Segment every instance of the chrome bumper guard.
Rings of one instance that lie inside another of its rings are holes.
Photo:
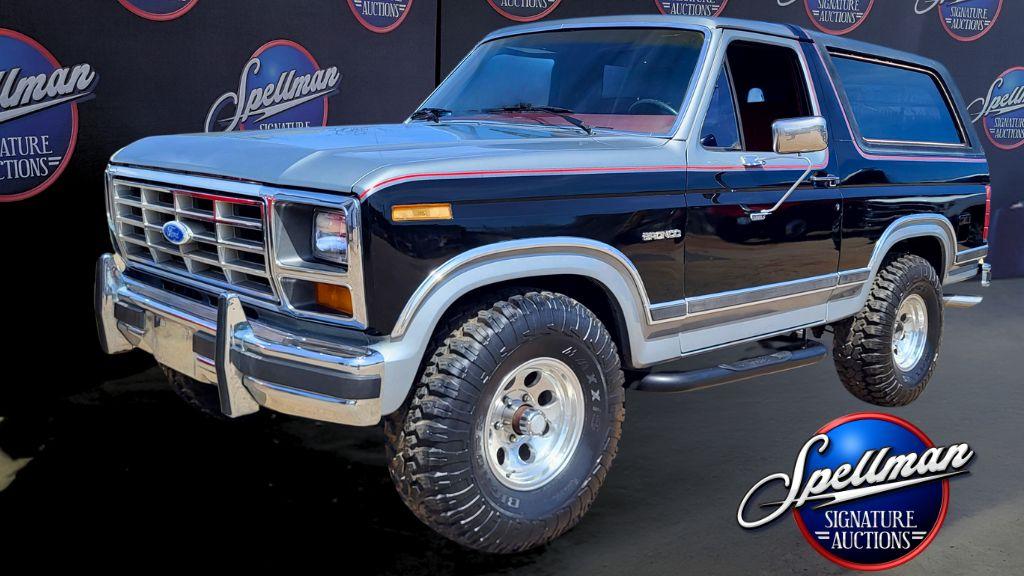
[[[222,412],[235,418],[255,412],[261,407],[288,414],[335,423],[366,426],[378,423],[381,416],[380,391],[384,360],[380,353],[368,348],[292,334],[247,318],[240,297],[231,293],[221,294],[218,307],[214,308],[134,281],[124,276],[125,263],[118,255],[104,254],[97,263],[95,294],[97,325],[101,346],[106,353],[115,354],[138,348],[152,354],[159,362],[198,381],[218,386]]]

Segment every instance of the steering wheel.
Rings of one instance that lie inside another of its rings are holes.
[[[651,98],[646,98],[635,101],[628,109],[628,113],[633,114],[636,107],[647,105],[666,112],[673,116],[678,115],[678,111],[663,101]]]

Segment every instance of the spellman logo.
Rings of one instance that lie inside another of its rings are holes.
[[[804,0],[805,7],[808,17],[817,28],[827,33],[841,35],[851,32],[861,25],[867,18],[874,4],[874,0]],[[798,0],[777,0],[778,6],[788,6],[793,4]]]
[[[814,549],[833,562],[853,570],[882,570],[903,564],[921,553],[937,536],[949,507],[949,479],[966,473],[975,454],[967,443],[937,446],[918,428],[901,418],[879,413],[859,413],[836,419],[818,430],[799,450],[791,473],[781,472],[768,475],[754,485],[742,499],[737,515],[738,524],[749,529],[764,526],[792,510],[798,528]]]
[[[213,104],[206,119],[205,128],[206,132],[241,130],[258,130],[320,126],[326,126],[328,115],[328,98],[338,92],[342,76],[337,67],[322,68],[308,51],[300,45],[290,40],[275,40],[264,45],[257,50],[243,68],[237,90],[223,94]]]
[[[195,6],[198,0],[118,0],[124,7],[136,15],[149,20],[160,21],[172,20],[181,17]]]
[[[487,0],[492,7],[498,12],[507,18],[519,22],[528,22],[541,19],[549,15],[559,4],[561,0]]]
[[[991,142],[1000,149],[1011,150],[1024,146],[1024,67],[1014,67],[1002,73],[991,85],[987,94],[974,100],[968,107],[974,123],[981,122],[985,132]]]
[[[349,7],[359,22],[367,29],[377,33],[388,33],[400,26],[410,11],[414,0],[348,0]]]
[[[33,39],[14,31],[0,28],[0,201],[12,201],[27,198],[45,190],[57,179],[66,167],[73,153],[78,131],[77,103],[92,96],[99,77],[88,63],[66,67],[61,65],[51,53]]]
[[[976,40],[988,33],[994,26],[1002,10],[1003,0],[916,0],[915,12],[922,15],[934,11],[938,14],[942,26],[950,36],[957,40],[968,42]]]
[[[696,16],[705,17],[714,17],[720,15],[728,2],[728,0],[655,0],[655,3],[660,11],[664,14],[671,15]]]

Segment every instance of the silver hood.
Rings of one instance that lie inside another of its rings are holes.
[[[172,135],[144,138],[122,149],[113,156],[112,163],[253,181],[268,184],[342,193],[358,192],[382,179],[409,174],[467,170],[644,164],[651,160],[649,149],[664,146],[665,138],[608,133],[591,136],[572,128],[481,122],[458,122],[435,124],[417,122],[405,124],[346,126],[250,132]]]

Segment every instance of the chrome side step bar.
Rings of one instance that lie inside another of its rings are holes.
[[[946,308],[970,308],[982,302],[983,297],[970,295],[943,295],[943,302]]]
[[[813,364],[823,359],[828,353],[828,349],[820,342],[805,340],[793,345],[787,346],[772,353],[748,358],[729,363],[724,363],[711,367],[678,372],[666,372],[650,373],[634,384],[633,388],[640,391],[661,392],[687,392],[789,370]]]

